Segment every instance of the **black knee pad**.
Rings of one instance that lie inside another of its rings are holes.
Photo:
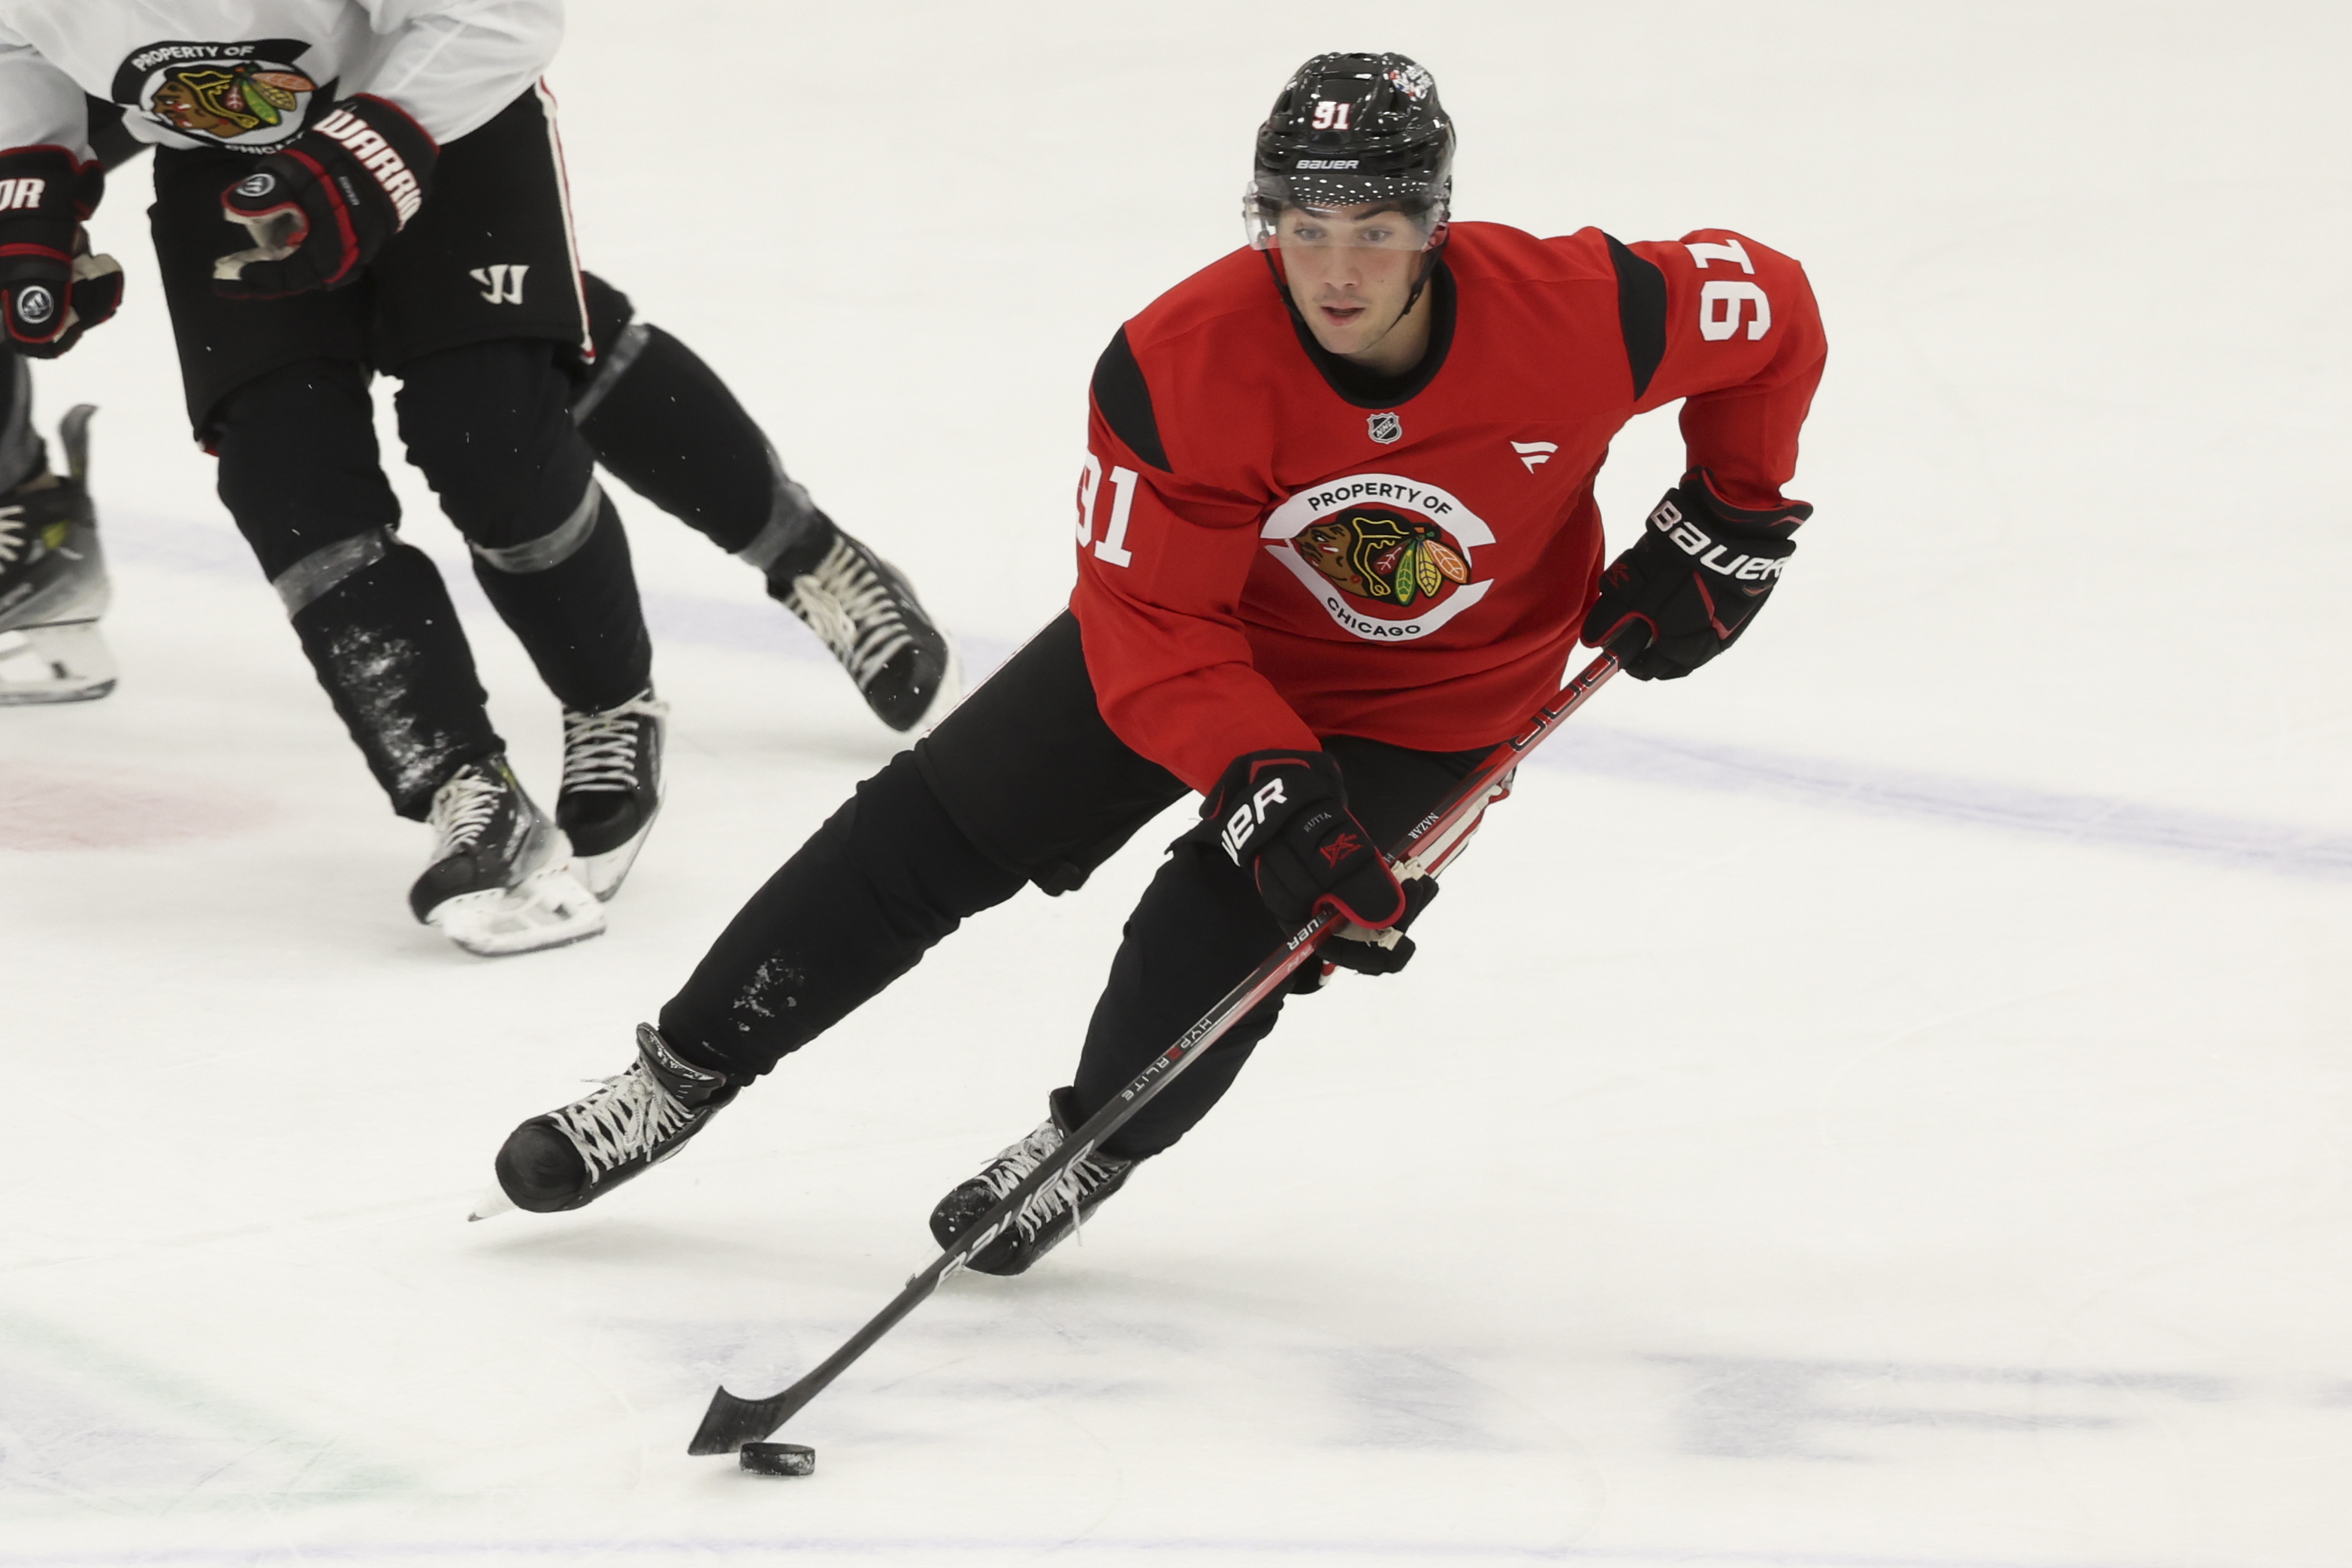
[[[221,401],[215,427],[218,493],[272,583],[317,553],[372,534],[385,538],[400,518],[399,507],[381,469],[366,371],[354,362],[308,360],[280,368],[240,387]]]
[[[423,472],[452,521],[478,549],[495,551],[528,546],[552,534],[578,514],[592,485],[593,459],[570,415],[572,383],[555,368],[556,347],[544,341],[503,340],[467,345],[428,355],[404,367],[404,384],[395,399],[399,426],[410,460]]]

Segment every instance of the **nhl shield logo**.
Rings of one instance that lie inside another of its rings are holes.
[[[1402,438],[1402,421],[1399,413],[1392,412],[1373,413],[1368,419],[1368,434],[1374,443],[1391,445]]]

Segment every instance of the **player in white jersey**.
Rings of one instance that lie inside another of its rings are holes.
[[[322,683],[397,810],[436,827],[435,857],[411,895],[415,914],[477,952],[522,951],[594,934],[658,807],[661,718],[624,536],[576,425],[629,392],[629,361],[648,356],[699,371],[689,353],[628,323],[626,300],[607,288],[598,302],[622,351],[596,365],[547,99],[536,80],[561,32],[553,4],[363,4],[335,0],[121,7],[17,0],[0,5],[0,319],[19,353],[58,353],[112,310],[120,273],[85,253],[80,226],[103,190],[84,92],[123,106],[131,134],[159,144],[154,232],[195,432],[221,459],[221,493],[278,591]],[[566,773],[552,822],[531,803],[506,763],[444,588],[426,559],[396,538],[397,509],[377,462],[366,389],[373,370],[399,375],[403,439],[474,549],[477,577],[566,708]],[[768,513],[735,548],[790,586],[778,596],[828,632],[871,699],[892,661],[909,698],[883,716],[911,725],[938,695],[946,651],[926,623],[893,649],[839,606],[913,607],[895,573],[878,596],[863,580],[888,570],[829,524],[761,444]],[[719,538],[722,530],[655,441],[621,473]]]
[[[958,690],[952,649],[901,573],[832,519],[786,471],[772,444],[717,373],[683,342],[638,316],[629,298],[592,271],[583,273],[594,358],[560,363],[574,383],[572,414],[603,468],[761,573],[769,594],[815,632],[840,662],[877,718],[897,731],[916,732],[947,710]],[[0,706],[93,699],[113,689],[114,667],[94,620],[107,595],[94,508],[76,462],[55,475],[32,422],[29,364],[0,333]],[[110,177],[150,148],[124,127],[124,106],[84,98],[92,150]],[[82,452],[88,414],[68,414],[68,459]]]

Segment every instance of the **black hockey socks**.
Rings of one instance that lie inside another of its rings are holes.
[[[743,907],[660,1016],[661,1033],[681,1055],[742,1082],[762,1073],[909,970],[966,916],[1013,897],[1025,879],[988,858],[953,825],[908,753],[902,753],[858,790]]]
[[[599,462],[639,495],[773,578],[812,570],[833,542],[834,528],[784,471],[767,437],[720,378],[688,347],[657,327],[634,319],[627,298],[592,274],[585,281],[599,364],[575,392],[572,413]]]
[[[504,549],[474,547],[474,574],[499,615],[520,641],[550,691],[568,708],[587,711],[609,709],[646,691],[650,683],[651,650],[642,616],[625,535],[613,504],[593,482],[570,517],[549,535]]]
[[[220,494],[281,600],[319,680],[398,813],[425,819],[435,789],[463,763],[499,753],[467,643],[438,572],[422,553],[397,541],[398,506],[380,468],[364,371],[354,362],[311,361],[289,365],[248,383],[223,401],[215,428]]]
[[[416,821],[426,819],[436,789],[464,763],[495,756],[505,748],[488,719],[470,651],[439,574],[423,553],[379,531],[321,552],[299,568],[273,581],[291,608],[291,621],[320,683],[398,814]]]

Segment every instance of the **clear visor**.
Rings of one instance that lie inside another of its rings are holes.
[[[1276,202],[1255,182],[1244,194],[1244,219],[1251,246],[1258,250],[1345,247],[1418,252],[1431,247],[1444,225],[1444,209],[1422,202],[1412,204],[1417,212],[1398,202],[1373,202],[1326,207]]]

